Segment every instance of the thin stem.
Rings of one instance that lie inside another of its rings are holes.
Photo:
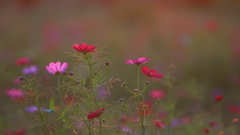
[[[137,73],[138,71],[137,76],[137,88],[139,91],[139,80],[140,76],[139,78],[140,72],[140,66],[138,64],[138,69]]]
[[[157,103],[154,103],[150,110],[148,115],[146,119],[146,122],[148,120],[149,116],[150,112],[151,114],[152,108],[159,102],[155,102]]]
[[[60,93],[60,111],[62,108],[62,93],[60,85],[60,79],[59,78],[60,78],[58,74],[58,88],[58,89]]]

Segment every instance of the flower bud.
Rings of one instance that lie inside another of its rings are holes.
[[[134,93],[138,93],[138,89],[134,89]]]
[[[110,64],[109,60],[108,62],[107,60],[105,63],[106,66],[109,66]]]
[[[69,72],[69,75],[72,76],[73,76],[73,72]]]
[[[21,76],[20,78],[19,76],[19,80],[23,80],[25,78]]]
[[[159,99],[156,100],[158,101],[156,102],[161,103],[161,100]]]
[[[146,81],[145,84],[148,85],[151,83],[148,81]]]
[[[122,103],[123,102],[123,98],[120,98],[119,101],[119,103]]]
[[[124,87],[126,86],[126,82],[124,82],[120,85]]]
[[[97,75],[97,72],[93,72],[94,75]]]
[[[63,71],[62,74],[65,75],[66,75],[66,71]]]
[[[76,81],[76,83],[80,83],[80,81]]]

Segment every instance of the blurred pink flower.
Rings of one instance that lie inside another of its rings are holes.
[[[19,83],[20,85],[21,81],[19,78],[15,78],[17,79],[14,79],[13,83],[18,85]]]
[[[155,99],[159,99],[158,98],[160,99],[164,97],[165,95],[165,93],[163,91],[159,90],[155,89],[157,90],[152,90],[150,94],[151,97]]]
[[[218,30],[219,26],[218,22],[216,21],[218,20],[213,19],[209,19],[204,22],[206,24],[204,24],[206,29],[210,32],[214,32]]]
[[[139,65],[147,62],[151,60],[146,57],[141,57],[135,60],[136,59],[129,59],[126,61],[124,62],[130,64],[134,64]]]
[[[16,59],[15,63],[17,63],[15,64],[20,66],[21,65],[25,65],[31,62],[30,61],[27,57],[21,57],[23,58]]]
[[[154,125],[158,128],[160,128],[160,129],[165,127],[165,124],[164,123],[159,121],[160,120],[153,120]]]
[[[25,92],[24,94],[23,90],[19,89],[12,88],[12,89],[6,91],[6,94],[12,98],[12,99],[16,99],[24,96]]]
[[[61,62],[57,61],[59,62],[53,63],[55,62],[50,62],[49,66],[46,66],[46,68],[50,74],[55,75],[59,75],[60,74],[67,69],[68,65],[67,61],[66,63],[65,61],[61,66]]]

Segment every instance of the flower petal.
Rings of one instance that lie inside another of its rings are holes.
[[[49,66],[52,70],[56,72],[58,70],[56,68],[56,64],[54,62],[50,62]]]
[[[55,71],[51,68],[52,67],[46,66],[47,71],[51,74],[55,75]]]
[[[64,62],[61,67],[59,71],[62,72],[66,70],[68,66],[68,63],[66,62]]]
[[[56,67],[56,71],[60,71],[61,67],[61,62],[57,61],[59,62],[56,62],[56,66],[54,67]]]

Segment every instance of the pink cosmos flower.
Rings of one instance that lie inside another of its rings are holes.
[[[159,90],[152,90],[150,94],[152,98],[157,99],[159,98],[160,99],[164,97],[165,95],[165,93],[163,91]]]
[[[74,44],[72,47],[76,50],[84,54],[88,54],[90,52],[96,52],[94,49],[97,47],[93,45],[88,45],[85,43],[83,43],[79,45],[78,44]]]
[[[23,58],[20,58],[15,61],[16,65],[20,65],[19,66],[28,64],[29,62],[30,64],[30,60],[26,57],[21,57]]]
[[[151,60],[146,57],[141,57],[135,60],[136,59],[130,59],[124,62],[130,64],[134,64],[139,65],[147,62]]]
[[[15,99],[23,97],[25,93],[24,94],[23,90],[19,89],[12,88],[12,89],[6,91],[6,94],[12,98],[13,99]]]
[[[67,69],[68,65],[67,61],[66,63],[65,61],[61,66],[61,62],[57,61],[59,62],[53,63],[55,62],[50,62],[49,66],[46,66],[46,68],[50,74],[55,75],[59,75],[60,74]]]
[[[162,74],[158,74],[157,75],[156,70],[150,69],[146,66],[145,66],[141,68],[143,74],[145,74],[149,77],[161,78],[162,76]]]

